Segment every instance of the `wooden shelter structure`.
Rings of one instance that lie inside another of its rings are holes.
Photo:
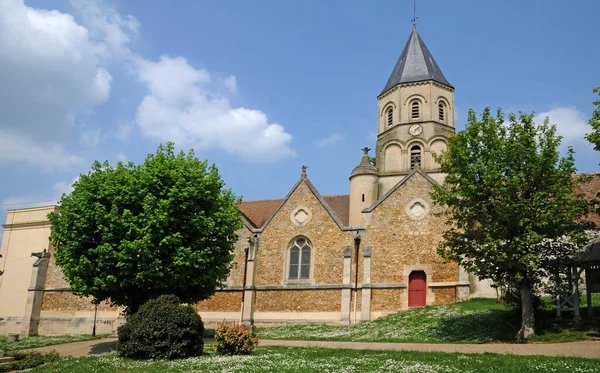
[[[585,270],[585,278],[587,301],[587,310],[588,316],[593,316],[592,301],[592,293],[600,293],[600,239],[595,239],[590,242],[585,251],[578,253],[574,256],[574,268],[578,268],[581,274],[581,270]]]
[[[561,294],[556,297],[556,304],[557,308],[556,313],[557,319],[560,319],[563,311],[572,311],[575,319],[580,319],[579,288],[579,284],[582,273],[585,271],[585,286],[587,298],[587,313],[589,317],[593,317],[592,296],[593,293],[600,293],[600,239],[593,239],[586,247],[584,251],[575,254],[571,263],[567,269],[569,285],[569,292],[566,294]]]

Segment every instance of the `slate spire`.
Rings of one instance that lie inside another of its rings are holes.
[[[384,93],[398,84],[405,83],[432,80],[453,88],[445,77],[417,31],[416,26],[414,24],[412,32],[381,94]]]

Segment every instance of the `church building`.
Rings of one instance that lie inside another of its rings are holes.
[[[468,275],[455,263],[446,263],[436,252],[444,227],[444,219],[435,215],[437,208],[430,199],[431,190],[445,179],[433,156],[446,150],[448,137],[455,132],[454,113],[454,88],[446,78],[417,31],[415,26],[389,78],[378,97],[377,120],[378,137],[375,152],[375,166],[369,159],[369,149],[364,147],[362,158],[350,174],[350,195],[321,196],[310,180],[304,166],[298,180],[284,199],[243,202],[240,207],[245,225],[237,246],[236,264],[226,288],[209,299],[198,304],[197,308],[205,320],[240,319],[240,305],[244,299],[241,320],[258,325],[299,322],[345,324],[369,320],[412,307],[449,303],[469,298],[470,286]],[[244,268],[247,280],[244,286]]]
[[[365,321],[414,307],[443,304],[469,299],[475,283],[456,263],[444,261],[436,252],[444,229],[444,219],[436,215],[439,209],[430,199],[430,191],[445,180],[434,157],[447,149],[447,138],[455,132],[454,89],[444,74],[414,27],[388,80],[377,97],[377,139],[374,165],[370,160],[368,147],[363,149],[362,159],[357,153],[357,166],[349,172],[349,195],[322,196],[309,178],[306,166],[299,170],[300,176],[285,198],[242,202],[239,208],[245,226],[238,232],[233,268],[227,282],[210,298],[195,305],[208,327],[223,320],[259,325],[310,323],[346,324]],[[54,263],[53,250],[48,241],[50,226],[46,216],[58,207],[52,206],[9,211],[1,249],[0,268],[6,271],[0,278],[0,333],[45,334],[90,333],[95,317],[98,333],[112,333],[124,321],[118,309],[107,304],[96,307],[87,300],[71,294],[59,268]],[[39,251],[29,259],[33,247]]]

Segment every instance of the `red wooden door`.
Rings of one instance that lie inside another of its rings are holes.
[[[426,274],[422,271],[414,271],[409,276],[409,290],[408,307],[418,307],[426,305]]]

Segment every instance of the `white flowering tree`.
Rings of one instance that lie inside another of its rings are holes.
[[[522,320],[518,338],[526,339],[534,333],[535,323],[533,303],[533,290],[544,277],[552,275],[585,240],[585,224],[581,218],[588,212],[588,203],[573,191],[580,179],[573,177],[575,170],[574,150],[569,149],[564,157],[560,157],[559,148],[561,138],[547,120],[541,126],[533,123],[533,114],[510,114],[506,123],[501,110],[494,117],[486,107],[479,120],[473,110],[470,111],[466,128],[450,139],[448,151],[436,158],[447,176],[444,187],[434,190],[433,197],[438,204],[443,205],[448,226],[438,252],[445,258],[459,262],[466,270],[486,279],[513,286],[521,298]]]

